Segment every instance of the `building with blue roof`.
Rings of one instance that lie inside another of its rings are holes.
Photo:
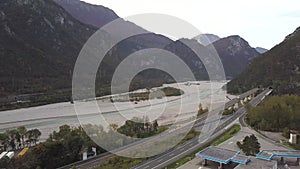
[[[242,155],[241,155],[239,151],[234,151],[226,149],[210,146],[201,151],[197,153],[196,152],[196,156],[201,158],[204,159],[204,165],[207,165],[207,160],[216,162],[221,164],[220,165],[219,168],[222,168],[224,164],[227,164],[234,163],[246,165],[250,160],[250,157]]]
[[[291,158],[295,158],[300,159],[300,151],[295,151],[279,150],[262,150],[264,151],[260,151],[256,156],[256,158],[267,160],[272,160],[273,157],[280,157]]]
[[[278,164],[285,164],[284,162],[284,158],[287,158],[296,159],[296,165],[300,166],[300,151],[278,150],[264,150],[259,152],[256,156],[257,157],[251,157],[240,154],[240,152],[217,147],[210,146],[195,154],[197,158],[198,157],[204,159],[203,164],[205,167],[208,163],[208,161],[212,161],[218,163],[219,163],[219,169],[223,168],[224,165],[230,166],[232,166],[228,168],[241,169],[262,169],[260,168],[267,169],[277,169],[277,161],[281,163]]]

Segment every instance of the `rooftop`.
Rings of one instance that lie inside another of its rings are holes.
[[[274,157],[278,157],[295,158],[300,158],[300,151],[294,151],[286,150],[288,151],[282,150],[262,150],[264,151],[260,151],[256,156],[256,158],[267,160],[271,160]]]
[[[295,158],[300,159],[300,151],[280,150],[264,150],[259,152],[256,156],[256,158],[243,155],[238,151],[234,151],[226,149],[211,146],[197,153],[196,156],[201,158],[207,160],[227,165],[228,164],[238,164],[234,169],[271,169],[277,168],[277,162],[274,157]]]
[[[239,165],[234,168],[237,169],[250,169],[248,168],[255,169],[272,169],[277,168],[276,165],[277,167],[277,162],[275,161],[267,161],[254,158],[251,158],[249,163],[246,165],[239,164]]]
[[[197,157],[201,157],[200,158],[225,164],[229,164],[227,163],[232,162],[243,164],[245,164],[249,161],[249,157],[242,155],[240,155],[240,152],[236,151],[229,150],[210,146],[212,147],[208,147],[205,149],[196,154]]]

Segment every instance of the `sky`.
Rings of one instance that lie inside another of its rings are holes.
[[[117,15],[123,18],[133,15],[147,13],[154,13],[165,14],[177,17],[190,23],[199,29],[203,33],[210,33],[215,34],[221,37],[226,37],[232,35],[239,35],[249,42],[252,47],[263,47],[269,49],[284,40],[285,36],[293,32],[296,28],[300,26],[300,1],[298,0],[246,0],[82,0],[89,3],[102,5],[115,11]]]

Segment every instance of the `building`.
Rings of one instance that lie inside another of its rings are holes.
[[[289,143],[293,144],[297,144],[297,131],[293,130],[290,130],[290,136]]]
[[[222,169],[224,165],[227,165],[235,163],[236,165],[241,164],[245,165],[250,161],[250,157],[245,156],[240,154],[240,152],[220,148],[211,146],[212,147],[207,147],[207,148],[201,151],[196,154],[196,157],[200,157],[200,158],[204,159],[203,164],[205,167],[208,163],[208,161],[212,161],[218,163],[219,163],[219,169]]]
[[[202,162],[203,167],[208,165],[208,161],[216,163],[218,163],[218,169],[222,169],[223,167],[237,169],[250,169],[248,168],[255,169],[277,169],[277,161],[269,160],[265,160],[257,158],[247,156],[240,154],[240,152],[211,146],[197,153],[196,156],[203,159],[203,164]]]
[[[278,167],[277,162],[272,160],[268,161],[257,159],[255,158],[251,158],[249,162],[248,161],[247,165],[241,165],[241,164],[235,167],[234,169],[277,169]]]
[[[270,161],[276,158],[279,158],[281,163],[284,163],[285,159],[295,159],[295,163],[299,166],[300,166],[300,151],[295,151],[277,150],[262,150],[264,151],[260,151],[256,156],[257,159],[261,159],[263,160]]]

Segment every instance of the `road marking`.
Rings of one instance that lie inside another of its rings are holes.
[[[185,151],[175,156],[174,157],[167,160],[161,163],[155,167],[153,167],[153,169],[158,168],[159,168],[159,165],[164,164],[177,157],[184,153],[188,152],[189,150],[193,149],[198,146],[200,145],[194,145],[196,146],[191,147]],[[240,117],[244,112],[243,110],[240,116],[239,114],[237,117],[234,118],[240,118]],[[219,132],[222,131],[221,129]],[[192,142],[191,144],[193,144]]]
[[[177,155],[172,158],[169,159],[161,163],[160,164],[160,165],[166,163],[175,158],[181,155],[182,153],[181,153]],[[196,145],[187,150],[183,152],[184,153],[189,151],[189,150],[193,148],[193,149],[199,145]],[[156,167],[152,167],[154,168],[152,169],[159,168],[159,166],[154,166]]]

